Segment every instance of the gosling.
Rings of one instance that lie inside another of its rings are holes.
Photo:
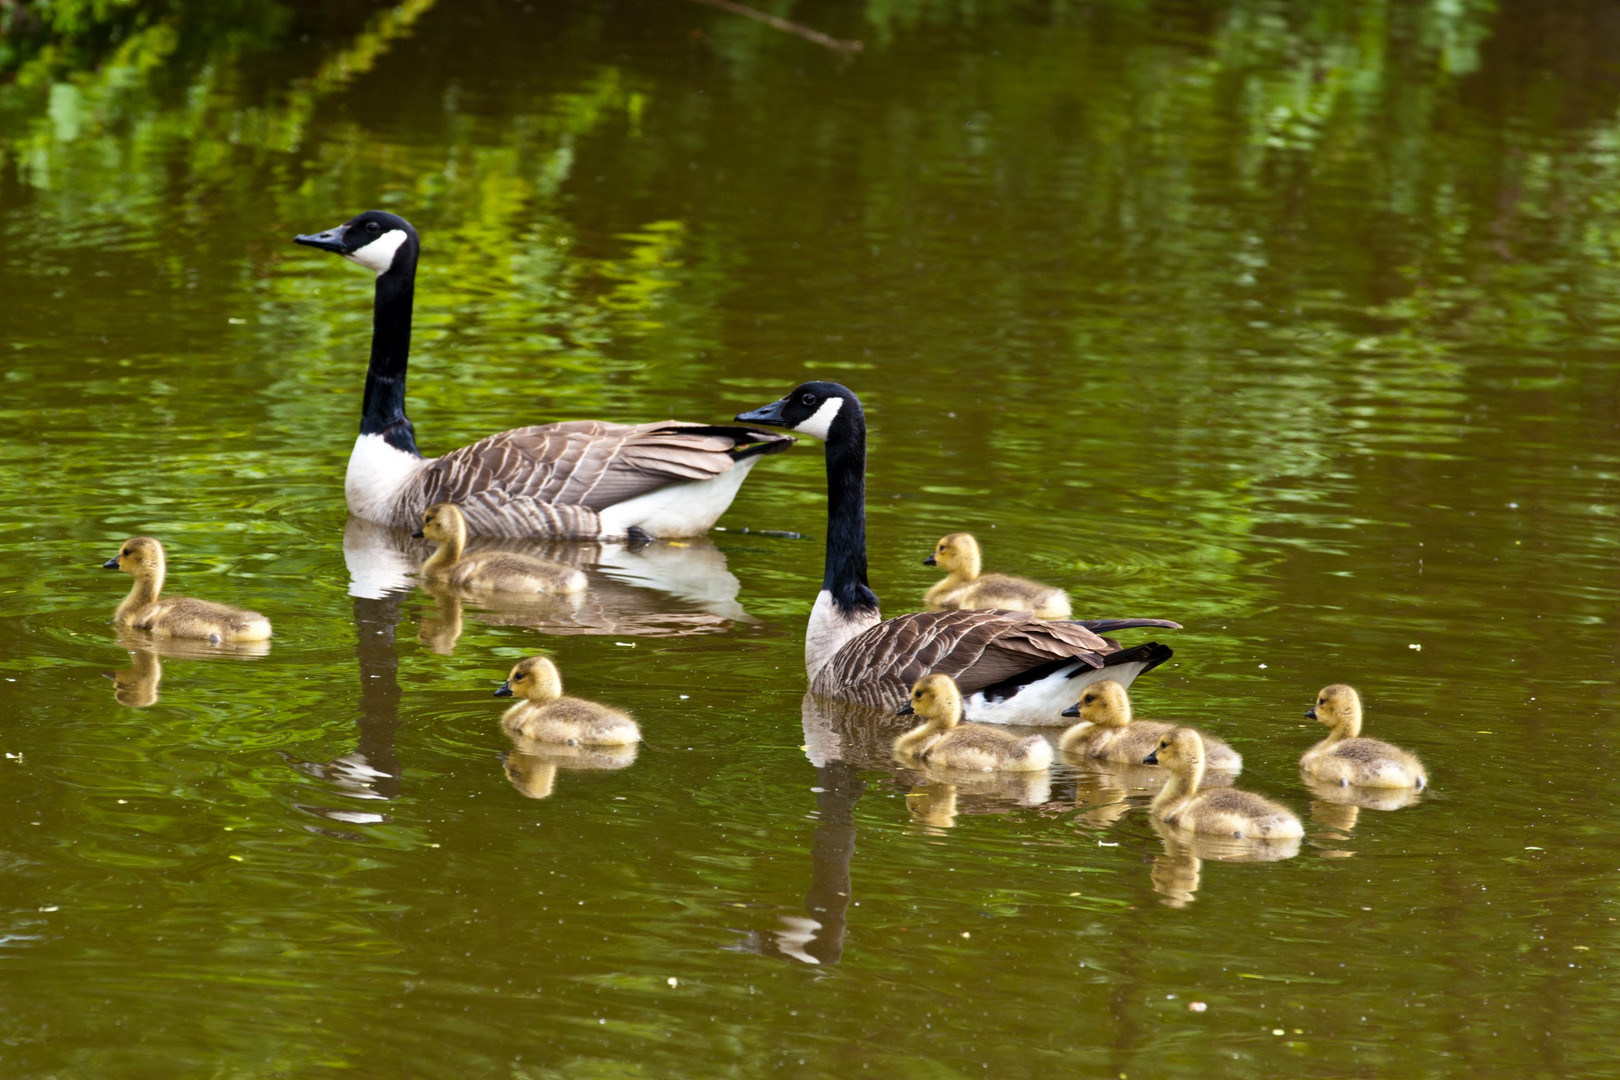
[[[423,578],[464,589],[482,592],[534,593],[564,595],[585,591],[589,585],[585,574],[576,568],[518,553],[490,552],[469,555],[465,553],[467,534],[465,518],[457,506],[451,503],[436,503],[424,511],[423,526],[413,536],[434,541],[438,546],[423,564],[421,571]]]
[[[165,552],[159,541],[149,537],[135,537],[126,541],[115,556],[103,564],[104,569],[125,571],[134,578],[133,589],[115,611],[115,623],[122,627],[149,632],[159,636],[208,641],[214,644],[256,642],[271,638],[271,623],[257,612],[241,610],[220,604],[182,597],[159,598],[166,574]]]
[[[1085,688],[1077,704],[1064,711],[1061,715],[1079,717],[1081,722],[1067,729],[1059,739],[1059,750],[1074,757],[1137,765],[1157,747],[1159,739],[1178,725],[1163,722],[1133,720],[1130,699],[1124,686],[1112,679],[1094,682]],[[1221,739],[1199,732],[1203,741],[1206,769],[1235,775],[1242,770],[1242,757]]]
[[[1427,782],[1426,769],[1415,755],[1389,743],[1359,736],[1362,723],[1362,705],[1357,691],[1345,684],[1333,684],[1322,689],[1314,705],[1304,716],[1330,726],[1330,734],[1303,755],[1300,762],[1302,773],[1310,780],[1372,788],[1426,788]]]
[[[1071,615],[1070,601],[1064,590],[1024,578],[998,574],[981,575],[981,553],[978,543],[970,533],[960,532],[947,535],[939,541],[933,553],[924,560],[924,565],[942,567],[949,575],[928,590],[923,600],[933,609],[998,609],[1028,612],[1042,619],[1069,619]]]
[[[637,743],[642,736],[636,723],[627,713],[593,702],[563,695],[561,679],[556,667],[548,658],[536,656],[523,660],[512,668],[508,678],[495,692],[496,697],[520,696],[524,699],[507,710],[502,719],[503,729],[515,740],[583,746],[623,746]]]
[[[1283,839],[1304,837],[1302,823],[1287,808],[1258,795],[1233,788],[1216,788],[1198,791],[1205,772],[1204,745],[1197,730],[1179,727],[1160,737],[1156,750],[1143,760],[1143,764],[1164,766],[1171,776],[1151,804],[1151,813],[1169,826],[1199,834],[1247,839]]]
[[[1004,730],[983,725],[961,723],[962,701],[959,689],[949,676],[937,674],[924,677],[914,685],[911,698],[898,714],[922,716],[926,722],[896,738],[892,751],[897,758],[913,758],[941,768],[986,772],[1030,772],[1047,769],[1053,761],[1051,745],[1039,736],[1018,737]]]

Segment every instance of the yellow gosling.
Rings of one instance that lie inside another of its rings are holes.
[[[940,768],[985,772],[999,771],[1028,772],[1047,769],[1053,761],[1051,745],[1039,736],[1018,737],[1007,731],[983,725],[961,723],[962,701],[959,689],[949,676],[938,674],[923,677],[914,686],[909,702],[899,710],[899,715],[919,715],[926,722],[896,738],[892,752],[899,759],[912,758]]]
[[[1375,788],[1414,788],[1422,791],[1427,785],[1426,769],[1416,756],[1389,743],[1359,736],[1362,723],[1362,707],[1358,693],[1347,684],[1332,684],[1318,694],[1316,704],[1304,714],[1329,726],[1331,734],[1304,754],[1300,762],[1302,773],[1307,779],[1347,786]]]
[[[1203,744],[1199,732],[1190,728],[1177,728],[1161,737],[1156,750],[1142,763],[1163,765],[1171,775],[1151,805],[1152,815],[1169,826],[1190,832],[1241,839],[1279,839],[1303,837],[1303,825],[1288,809],[1261,796],[1233,788],[1199,790],[1205,771]]]
[[[1069,619],[1071,615],[1070,601],[1064,590],[1028,579],[1000,574],[981,575],[981,551],[975,538],[970,533],[960,532],[944,536],[923,564],[947,569],[948,576],[928,590],[923,600],[931,609],[997,609],[1027,612],[1044,619]]]
[[[1115,680],[1100,680],[1085,687],[1077,704],[1064,711],[1061,715],[1078,717],[1081,722],[1067,729],[1059,739],[1059,750],[1072,757],[1138,765],[1156,749],[1159,739],[1177,726],[1166,722],[1134,720],[1127,689]],[[1242,770],[1242,757],[1221,739],[1199,732],[1204,744],[1206,770],[1235,774]]]
[[[465,516],[453,503],[436,503],[424,512],[422,528],[413,535],[434,541],[438,546],[423,564],[421,572],[425,579],[472,591],[563,595],[586,591],[589,582],[583,572],[576,568],[518,553],[502,552],[466,554],[467,530]]]
[[[501,722],[509,737],[543,743],[591,746],[619,746],[637,743],[641,737],[638,726],[627,713],[593,702],[563,695],[560,676],[554,664],[546,657],[530,657],[512,667],[508,680],[495,691],[496,697],[519,696],[524,699],[507,710]]]
[[[117,555],[103,563],[103,569],[122,570],[134,578],[133,589],[115,611],[115,622],[121,627],[146,631],[160,636],[207,641],[217,644],[263,641],[272,635],[270,622],[260,614],[215,603],[182,597],[160,597],[166,573],[165,553],[161,544],[151,537],[134,537],[124,542]]]

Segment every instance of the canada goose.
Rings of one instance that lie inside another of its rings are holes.
[[[115,622],[121,627],[149,631],[155,635],[209,641],[216,644],[261,641],[271,636],[271,625],[263,615],[210,602],[180,597],[159,598],[167,570],[164,549],[158,541],[149,537],[134,537],[124,543],[117,554],[103,564],[103,569],[122,570],[134,578],[133,589],[115,611]]]
[[[376,273],[373,336],[359,433],[348,466],[344,492],[352,514],[400,529],[412,529],[430,504],[449,501],[461,505],[474,535],[608,538],[697,535],[706,531],[729,506],[745,476],[761,457],[787,448],[793,441],[774,432],[674,421],[627,425],[596,421],[574,421],[511,429],[433,459],[420,456],[404,405],[419,239],[414,227],[397,215],[371,210],[322,233],[296,235],[295,242],[341,255]]]
[[[925,722],[895,739],[893,751],[898,759],[913,758],[943,768],[987,772],[999,771],[1020,772],[1043,770],[1053,763],[1051,745],[1038,735],[1018,737],[1006,731],[981,725],[960,723],[963,698],[951,677],[937,673],[917,680],[909,701],[898,710],[900,715],[918,715]]]
[[[923,560],[924,565],[940,567],[948,571],[947,576],[927,591],[923,600],[932,609],[994,609],[1027,612],[1044,619],[1069,619],[1072,613],[1068,596],[1064,590],[1024,578],[1000,574],[981,574],[981,549],[971,533],[959,532],[942,537],[931,555]]]
[[[1309,779],[1373,788],[1425,788],[1427,783],[1426,769],[1416,756],[1389,743],[1359,736],[1362,720],[1361,701],[1356,691],[1346,684],[1333,684],[1322,689],[1314,706],[1305,713],[1306,718],[1320,721],[1330,727],[1330,734],[1304,754],[1300,761],[1302,773]]]
[[[589,586],[585,573],[575,568],[513,552],[490,552],[465,555],[467,536],[466,520],[461,510],[453,503],[437,503],[427,508],[415,536],[435,542],[438,546],[423,564],[421,572],[425,578],[459,588],[475,591],[564,595],[583,591]]]
[[[1079,717],[1081,722],[1067,729],[1059,739],[1059,749],[1071,756],[1128,764],[1140,764],[1145,756],[1153,752],[1162,736],[1179,725],[1156,721],[1133,720],[1129,696],[1125,688],[1113,679],[1101,679],[1084,688],[1078,702],[1062,713],[1063,717]],[[1200,732],[1203,741],[1206,769],[1236,774],[1242,770],[1242,757],[1223,741]]]
[[[628,714],[594,702],[563,695],[560,674],[548,658],[537,656],[523,660],[512,668],[508,678],[494,693],[498,698],[519,695],[525,699],[507,710],[502,719],[503,727],[511,738],[545,743],[592,746],[614,746],[632,744],[640,740],[640,729]]]
[[[1199,789],[1205,773],[1203,742],[1198,732],[1190,728],[1176,728],[1161,737],[1154,753],[1144,759],[1143,764],[1162,764],[1171,776],[1151,804],[1152,814],[1168,825],[1191,832],[1234,837],[1238,839],[1303,837],[1303,825],[1288,809],[1261,796],[1234,788]]]
[[[978,610],[913,613],[884,621],[866,575],[865,512],[865,420],[859,399],[843,386],[823,381],[802,384],[780,400],[736,417],[740,422],[768,424],[825,440],[828,510],[824,579],[807,627],[805,653],[811,691],[887,709],[899,707],[917,678],[935,672],[952,676],[963,693],[968,720],[1045,726],[1060,723],[1060,710],[1074,701],[1078,690],[1096,678],[1113,677],[1124,684],[1172,656],[1171,648],[1152,642],[1127,649],[1099,634],[1134,627],[1180,628],[1178,623],[1148,618],[1056,623],[1014,613]]]

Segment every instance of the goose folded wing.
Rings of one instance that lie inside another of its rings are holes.
[[[631,426],[597,421],[575,421],[513,429],[483,439],[438,458],[423,477],[425,502],[465,502],[482,493],[498,490],[509,500],[600,510],[674,483],[706,480],[728,471],[739,454],[761,445],[786,447],[792,439],[770,432],[672,421]]]
[[[1013,613],[980,610],[958,611],[952,610],[905,615],[881,623],[848,642],[834,657],[827,673],[835,684],[864,691],[860,696],[877,704],[902,700],[914,681],[930,673],[950,674],[965,695],[998,684],[1041,665],[1077,660],[1095,669],[1121,647],[1077,622],[1048,622]],[[1166,625],[1165,621],[1153,620],[1150,625]]]

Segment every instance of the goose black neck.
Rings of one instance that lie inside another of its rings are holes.
[[[419,457],[412,425],[405,412],[406,381],[414,296],[415,256],[402,249],[394,266],[376,278],[374,321],[370,360],[365,387],[360,434],[381,434],[389,445]]]
[[[828,500],[828,520],[823,589],[829,592],[836,606],[846,614],[876,612],[880,602],[868,585],[865,525],[865,420],[857,407],[838,419],[841,427],[826,442],[826,461]]]

